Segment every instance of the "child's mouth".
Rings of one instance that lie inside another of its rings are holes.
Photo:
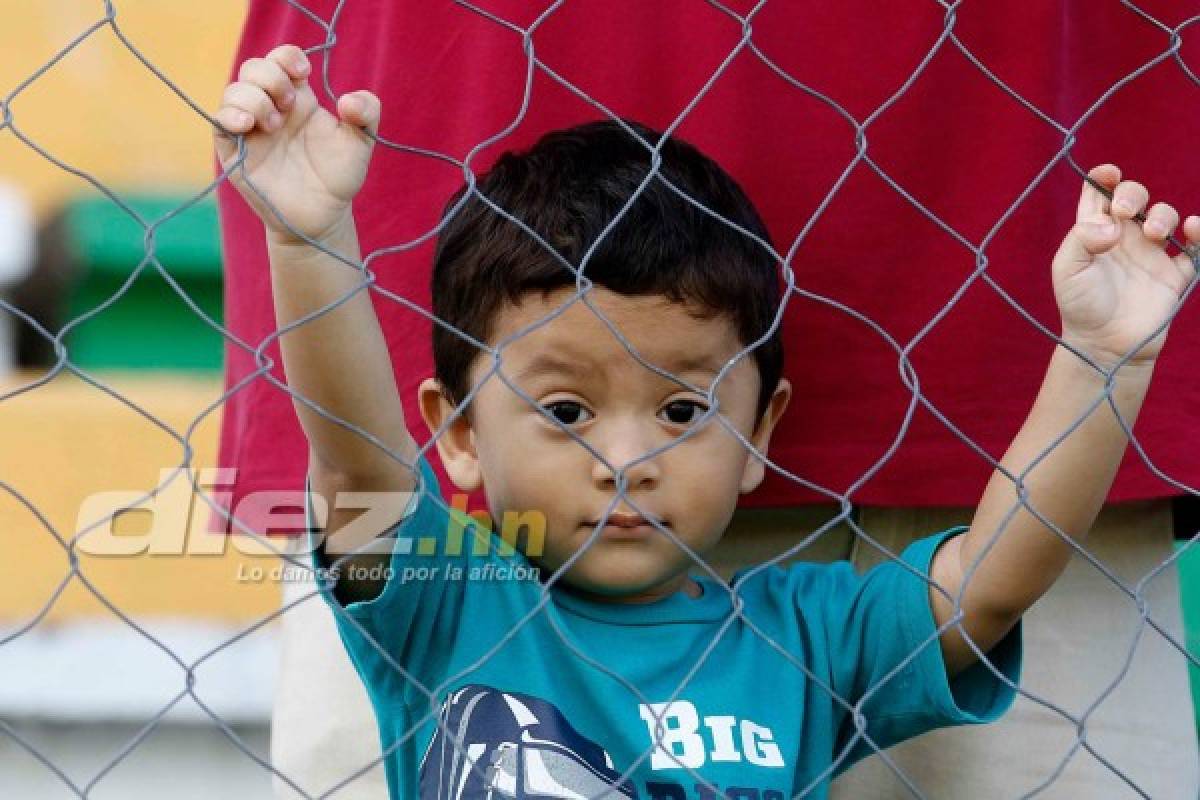
[[[609,539],[639,540],[659,534],[659,530],[645,517],[635,514],[623,514],[613,513],[604,518],[601,533],[602,538]],[[588,523],[588,529],[595,530],[602,520],[595,520]]]

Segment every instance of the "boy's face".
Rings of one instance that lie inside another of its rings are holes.
[[[565,312],[504,347],[501,369],[505,376],[616,468],[626,465],[627,497],[617,501],[604,528],[562,578],[577,590],[616,601],[642,602],[679,591],[697,592],[685,573],[695,562],[662,532],[636,518],[654,518],[700,556],[720,539],[730,520],[739,494],[751,491],[763,480],[763,466],[713,416],[684,441],[679,439],[707,409],[705,395],[685,389],[639,364],[589,308],[576,300]],[[541,512],[546,522],[545,548],[535,560],[547,577],[585,545],[617,495],[616,474],[492,374],[474,397],[469,420],[460,417],[437,441],[450,477],[462,491],[484,488],[493,519],[499,522],[505,512]],[[662,296],[626,296],[596,287],[589,298],[646,361],[706,391],[719,369],[743,347],[729,318],[723,315],[704,319]],[[787,403],[791,387],[782,380],[757,428],[755,414],[759,393],[759,370],[748,356],[727,373],[715,391],[724,417],[754,446],[765,453],[771,430]],[[552,313],[575,293],[564,288],[546,295],[528,293],[520,306],[503,308],[493,323],[492,345]],[[432,431],[442,424],[451,410],[431,379],[421,386],[421,408]],[[491,360],[480,356],[472,366],[472,386],[487,373]],[[673,442],[677,445],[648,459],[637,460]]]

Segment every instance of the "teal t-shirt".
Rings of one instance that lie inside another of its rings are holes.
[[[557,585],[546,590],[534,566],[519,552],[504,553],[501,537],[464,532],[442,503],[434,473],[421,458],[422,492],[410,513],[391,533],[391,573],[379,597],[342,608],[324,585],[343,642],[365,685],[379,725],[392,798],[639,798],[643,800],[785,800],[795,797],[825,798],[829,780],[866,755],[937,727],[994,721],[1011,706],[1019,680],[1022,650],[1020,622],[987,656],[1007,682],[979,662],[948,683],[925,581],[893,560],[858,576],[849,562],[742,570],[728,586],[706,575],[695,576],[704,593],[696,599],[681,593],[646,604],[607,604],[587,600]],[[900,554],[903,562],[926,577],[935,548],[962,527],[915,541]],[[853,708],[858,707],[864,731],[856,730]]]

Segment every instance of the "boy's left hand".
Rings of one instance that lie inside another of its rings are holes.
[[[1091,178],[1114,193],[1112,202],[1085,181],[1079,203],[1076,224],[1066,236],[1053,261],[1053,284],[1062,319],[1062,338],[1108,370],[1164,323],[1195,274],[1191,259],[1184,251],[1171,258],[1165,251],[1166,240],[1178,224],[1179,215],[1169,204],[1157,203],[1146,211],[1144,224],[1132,219],[1148,205],[1148,189],[1133,181],[1121,181],[1121,171],[1114,165],[1100,165],[1089,172]],[[1153,364],[1165,341],[1165,331],[1134,353],[1128,363]],[[1188,248],[1200,241],[1200,217],[1190,215],[1182,226]]]

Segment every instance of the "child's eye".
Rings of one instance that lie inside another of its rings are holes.
[[[689,400],[676,400],[667,404],[660,413],[670,422],[677,425],[690,425],[707,411],[706,405]]]
[[[585,416],[591,414],[580,403],[572,401],[556,401],[542,407],[557,421],[567,426],[572,426],[584,421]]]

